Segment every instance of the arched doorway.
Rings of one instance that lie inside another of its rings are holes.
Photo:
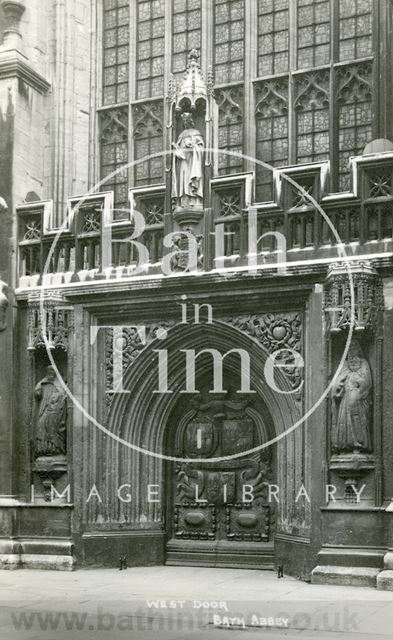
[[[157,349],[163,346],[161,340],[153,340],[140,354],[124,375],[124,387],[130,391],[115,398],[108,419],[109,428],[125,441],[137,445],[138,450],[113,444],[110,454],[111,472],[109,490],[127,483],[133,488],[133,498],[128,505],[122,504],[122,519],[130,535],[146,535],[146,546],[152,534],[161,537],[167,563],[189,565],[255,567],[272,568],[276,508],[277,523],[290,521],[288,498],[293,490],[292,476],[286,470],[295,468],[294,456],[302,447],[285,446],[287,439],[280,438],[298,417],[298,409],[292,394],[277,394],[265,380],[265,367],[269,353],[257,340],[225,322],[217,322],[186,327],[178,325],[169,330],[164,344],[168,354],[168,393],[157,393]],[[223,361],[223,389],[228,390],[224,397],[209,392],[214,388],[212,358],[209,349],[227,355]],[[197,393],[186,394],[185,345],[197,353],[195,377]],[[240,359],[233,346],[250,354],[250,393],[240,394]],[[209,462],[210,458],[234,455],[272,439],[279,439],[274,445],[253,453],[220,462]],[[275,374],[278,388],[291,392],[290,382],[279,368]],[[269,496],[269,485],[277,484],[284,499],[277,504],[274,497]],[[243,484],[253,486],[253,501],[249,503],[242,499]],[[187,458],[186,464],[168,460],[166,456]],[[159,496],[150,500],[149,488],[151,484]],[[195,496],[206,501],[206,507],[201,507]],[[193,462],[196,457],[204,458],[202,464]]]

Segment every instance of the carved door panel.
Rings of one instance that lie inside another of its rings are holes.
[[[268,485],[271,480],[271,460],[270,449],[264,449],[245,457],[232,458],[232,456],[256,447],[260,442],[259,430],[245,401],[213,401],[204,404],[200,403],[179,425],[176,435],[176,455],[190,461],[177,464],[174,470],[172,480],[173,500],[172,535],[177,541],[196,540],[200,541],[244,543],[267,542],[272,539],[272,511],[268,501]],[[208,461],[212,458],[221,458],[213,463]]]

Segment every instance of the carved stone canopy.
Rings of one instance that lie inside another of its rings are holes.
[[[69,342],[70,336],[73,330],[73,309],[68,306],[62,294],[55,292],[46,292],[41,300],[41,294],[33,294],[28,297],[28,350],[33,351],[41,347],[45,348],[44,332],[50,349],[58,348],[67,352],[69,349]]]
[[[354,301],[354,315],[353,322],[354,330],[358,332],[366,330],[375,331],[377,325],[378,313],[383,310],[384,305],[382,281],[377,272],[369,261],[350,262],[350,279],[347,265],[342,263],[332,264],[329,268],[324,288],[324,305],[326,328],[332,334],[348,329],[351,325],[352,308],[351,279],[353,284]]]
[[[189,63],[183,81],[179,87],[172,75],[170,82],[168,94],[168,100],[175,103],[175,110],[179,112],[183,110],[184,104],[188,104],[193,111],[196,107],[196,103],[200,99],[207,101],[209,95],[212,95],[212,82],[210,76],[206,83],[204,79],[198,63],[199,54],[194,48],[189,55]]]

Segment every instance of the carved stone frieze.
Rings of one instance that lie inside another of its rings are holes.
[[[290,312],[283,313],[260,314],[220,318],[220,322],[225,322],[258,341],[271,354],[275,353],[275,362],[281,366],[293,389],[300,389],[303,381],[303,368],[294,366],[294,353],[302,354],[303,334],[301,313]],[[137,328],[123,328],[120,344],[116,348],[120,350],[122,355],[123,376],[140,354],[156,337],[157,330],[162,329],[169,330],[177,325],[175,319],[158,323],[138,323],[145,327],[145,338],[143,342]],[[108,328],[105,339],[106,389],[113,389],[113,331]],[[107,403],[111,404],[112,394],[107,392]]]

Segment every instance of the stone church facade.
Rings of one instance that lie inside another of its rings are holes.
[[[2,0],[0,30],[0,342],[3,366],[0,372],[0,565],[4,568],[35,567],[70,569],[75,567],[159,564],[275,568],[306,580],[393,588],[393,364],[393,162],[391,1],[385,0],[47,0]]]

